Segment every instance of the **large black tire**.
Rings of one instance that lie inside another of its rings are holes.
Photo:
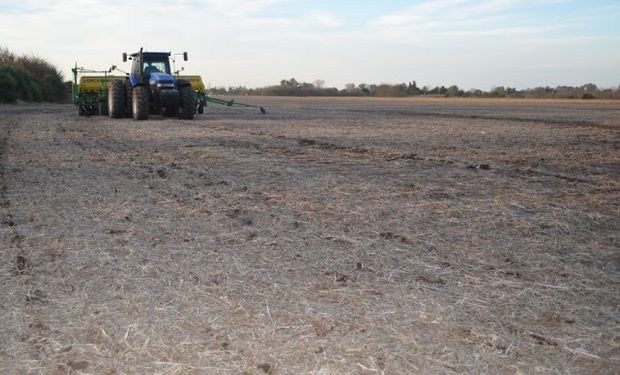
[[[126,109],[126,99],[125,86],[123,82],[118,80],[115,80],[110,82],[108,93],[108,110],[110,118],[120,118],[124,116]]]
[[[108,116],[108,103],[104,102],[98,102],[98,114],[101,116]]]
[[[126,86],[126,111],[125,115],[128,119],[132,117],[132,103],[133,89],[132,84],[128,82]]]
[[[147,120],[149,115],[149,107],[148,92],[144,86],[137,86],[133,88],[132,97],[132,112],[134,120]]]
[[[180,97],[181,101],[179,109],[178,117],[182,119],[193,119],[196,109],[195,94],[192,88],[188,83],[184,81],[180,81],[179,84]]]

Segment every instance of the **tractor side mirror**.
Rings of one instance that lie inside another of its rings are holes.
[[[122,54],[123,62],[125,62],[127,61],[127,53],[124,53]]]
[[[185,52],[183,54],[184,61],[188,61],[188,54],[189,53]]]

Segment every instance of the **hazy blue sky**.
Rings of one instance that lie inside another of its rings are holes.
[[[327,85],[341,87],[348,83],[397,83],[415,80],[421,85],[458,85],[466,89],[475,88],[487,89],[501,85],[522,88],[540,85],[579,85],[591,82],[603,87],[620,86],[620,0],[573,1],[569,0],[426,0],[411,1],[343,0],[183,0],[179,1],[89,0],[62,1],[42,0],[0,1],[0,44],[18,53],[33,53],[46,58],[61,68],[68,80],[73,63],[101,70],[115,64],[127,68],[121,59],[121,52],[134,52],[142,46],[151,51],[189,51],[190,61],[182,64],[188,73],[202,74],[204,80],[214,86],[243,84],[252,87],[278,83],[281,79],[294,77],[301,81],[325,80]]]

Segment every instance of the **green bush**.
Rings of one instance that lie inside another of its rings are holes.
[[[35,56],[16,56],[5,48],[0,48],[0,102],[14,103],[18,100],[40,102],[60,102],[65,99],[66,93],[61,75],[58,69],[43,59]]]
[[[0,102],[9,103],[14,103],[17,99],[17,87],[18,81],[4,68],[0,66]]]

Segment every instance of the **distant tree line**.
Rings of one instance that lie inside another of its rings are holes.
[[[545,98],[568,99],[620,99],[620,86],[613,89],[601,89],[591,83],[576,87],[571,86],[545,87],[539,87],[520,90],[514,88],[501,86],[495,87],[488,91],[476,89],[464,90],[455,85],[447,87],[443,86],[431,87],[427,86],[419,87],[415,81],[399,84],[347,84],[343,90],[333,87],[324,87],[324,80],[317,80],[312,83],[298,81],[293,78],[289,80],[282,80],[279,85],[257,88],[248,88],[244,86],[212,88],[209,94],[216,95],[254,95],[277,96],[364,96],[387,97],[408,97],[413,96],[503,98]]]
[[[0,102],[9,103],[13,103],[19,100],[33,102],[60,102],[66,99],[66,89],[62,79],[62,75],[58,69],[48,62],[40,57],[23,55],[24,56],[17,56],[5,48],[0,47]]]

